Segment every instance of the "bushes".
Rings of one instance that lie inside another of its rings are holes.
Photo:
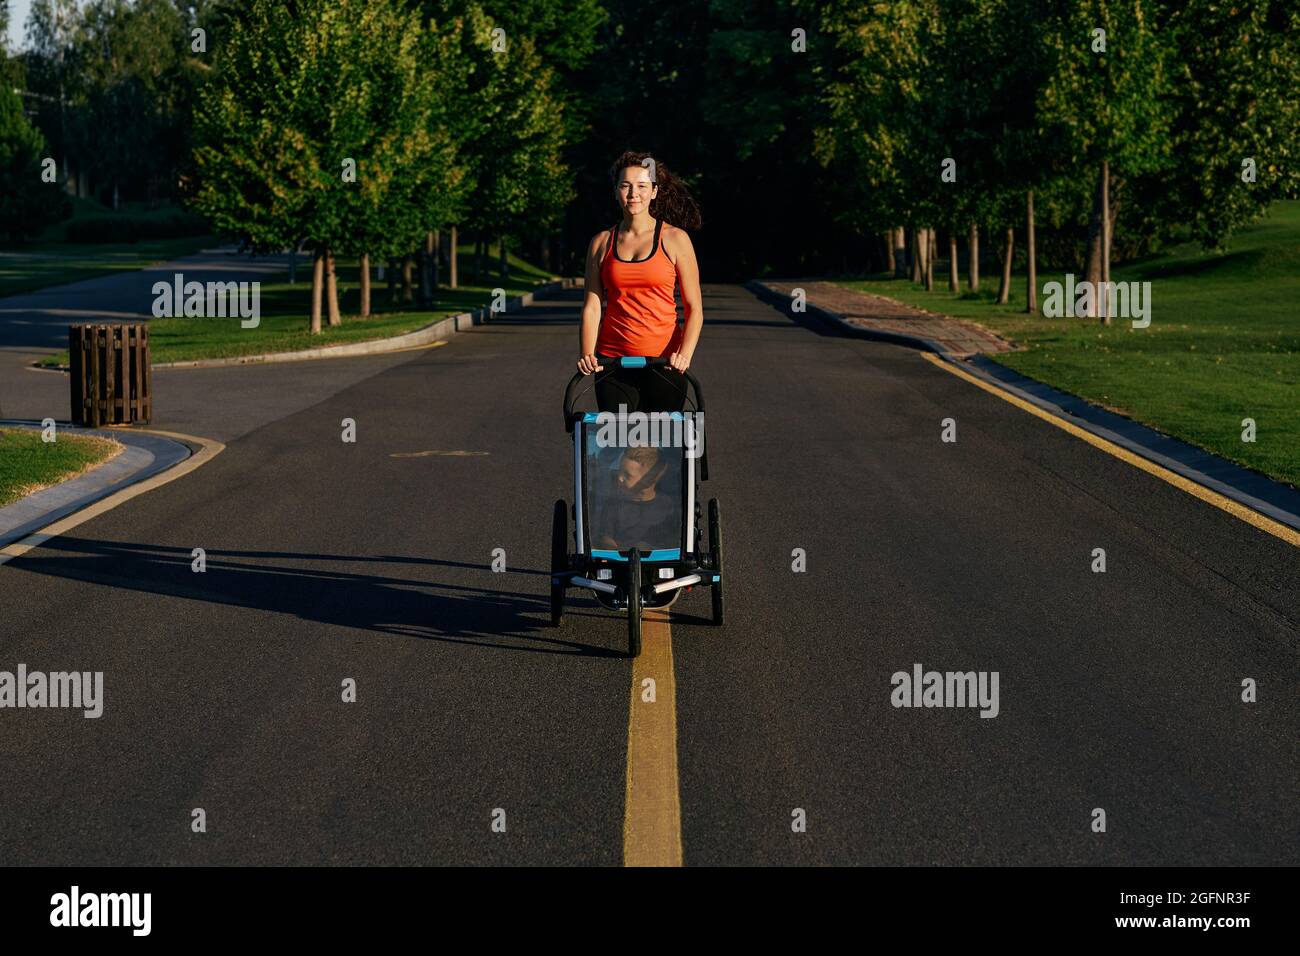
[[[66,241],[73,243],[116,243],[203,235],[211,231],[208,223],[200,217],[180,211],[174,211],[161,215],[148,217],[120,215],[95,216],[70,222],[66,227]]]

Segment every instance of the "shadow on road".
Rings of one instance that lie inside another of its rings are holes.
[[[533,569],[509,570],[498,576],[480,564],[408,557],[307,554],[294,552],[206,550],[204,573],[194,572],[192,551],[180,547],[94,540],[63,536],[45,543],[37,551],[13,562],[23,570],[110,587],[252,609],[341,627],[513,651],[598,657],[622,657],[621,651],[543,636],[550,603],[545,596],[438,581],[431,576],[403,577],[365,574],[318,566],[321,561],[462,569],[492,576],[504,584],[510,575],[550,575]],[[567,612],[583,617],[582,604]]]

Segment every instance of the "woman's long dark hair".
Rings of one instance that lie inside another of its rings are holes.
[[[654,162],[653,173],[658,189],[656,197],[651,201],[648,212],[653,218],[662,220],[687,231],[694,231],[702,226],[702,218],[698,206],[683,182],[670,172],[663,163],[649,153],[624,151],[610,168],[610,176],[617,187],[621,172],[628,167],[639,167],[646,165],[644,161],[651,158]]]

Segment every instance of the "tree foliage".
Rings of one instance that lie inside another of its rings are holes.
[[[67,201],[57,183],[42,181],[42,161],[45,157],[45,142],[39,131],[32,126],[24,115],[20,96],[6,84],[0,87],[0,238],[20,241],[29,239],[40,233],[44,227],[61,216]]]
[[[254,0],[232,21],[215,76],[201,98],[197,114],[196,182],[191,204],[222,230],[265,252],[304,240],[313,248],[347,249],[384,240],[400,247],[412,247],[441,204],[453,200],[464,171],[456,164],[455,144],[438,119],[445,114],[436,71],[426,68],[450,54],[438,36],[420,25],[418,16],[387,0],[302,0],[292,5],[270,0]]]

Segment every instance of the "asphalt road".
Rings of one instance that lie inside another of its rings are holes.
[[[728,548],[728,624],[707,625],[708,594],[687,594],[672,610],[681,837],[686,864],[792,863],[1295,864],[1300,861],[1300,636],[1300,552],[893,346],[843,338],[780,313],[733,285],[705,288],[706,328],[695,369],[707,388],[711,480],[704,492],[721,500]],[[0,710],[0,863],[379,863],[618,864],[622,860],[630,674],[623,620],[580,599],[559,631],[546,626],[550,503],[569,492],[571,459],[558,409],[573,357],[578,294],[570,292],[360,375],[340,359],[338,392],[230,432],[226,451],[191,475],[145,494],[0,568],[0,669],[103,670],[107,705],[99,720],[57,710]],[[999,712],[891,707],[892,673],[923,669],[999,672]],[[479,451],[487,455],[391,457],[417,451]],[[505,548],[509,572],[489,570],[493,548]],[[940,441],[942,419],[956,419],[958,442]],[[356,444],[340,441],[342,419],[357,421]],[[1242,679],[1257,681],[1258,702],[1241,702]],[[193,548],[206,549],[207,572],[191,571]],[[191,832],[193,809],[206,811],[207,833]],[[791,832],[793,809],[805,810],[808,832]],[[1107,551],[1106,573],[1090,570],[1096,547]],[[807,571],[791,571],[794,548],[806,550]],[[357,681],[357,702],[340,700],[346,678]],[[1106,832],[1092,832],[1094,807],[1106,810]],[[491,830],[495,808],[506,811],[506,833]]]

